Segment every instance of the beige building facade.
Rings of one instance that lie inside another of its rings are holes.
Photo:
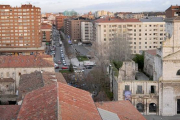
[[[149,50],[159,48],[161,47],[162,43],[165,39],[165,23],[162,18],[158,18],[158,20],[154,19],[143,19],[139,21],[140,20],[134,19],[125,19],[107,18],[103,18],[95,21],[94,29],[95,31],[94,36],[93,36],[95,41],[96,41],[99,46],[102,46],[103,50],[99,52],[103,52],[105,55],[110,43],[118,36],[122,36],[119,39],[125,40],[130,43],[131,50],[133,54],[138,54],[145,50]]]

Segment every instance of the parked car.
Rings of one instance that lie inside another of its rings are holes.
[[[55,69],[58,69],[59,67],[59,65],[55,63],[54,65]]]
[[[68,67],[63,66],[62,69],[68,69]]]
[[[73,65],[73,69],[77,69],[77,66]]]
[[[61,61],[59,59],[57,63],[60,64],[61,64]]]

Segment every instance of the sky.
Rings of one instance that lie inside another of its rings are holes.
[[[176,5],[179,4],[180,6],[180,0],[0,0],[0,4],[7,4],[13,6],[11,7],[19,6],[20,8],[21,4],[29,4],[29,3],[33,5],[41,8],[41,12],[43,13],[50,12],[56,13],[65,11],[66,10],[74,10],[81,14],[84,13],[86,13],[90,11],[94,12],[100,10],[104,10],[112,12],[136,12],[155,11],[164,11],[169,7],[172,5]]]

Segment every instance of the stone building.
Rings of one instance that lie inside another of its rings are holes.
[[[162,75],[162,60],[161,55],[162,57],[162,53],[161,49],[155,49],[153,50],[146,50],[144,53],[144,71],[148,76],[149,74],[150,79],[155,80],[153,81],[158,81],[159,79]]]
[[[16,97],[15,86],[15,80],[11,78],[0,78],[0,105],[3,104],[11,104],[13,102],[15,103],[17,96]]]
[[[44,70],[45,71],[54,72],[54,64],[52,60],[52,57],[48,55],[29,55],[25,56],[22,55],[18,56],[0,56],[0,77],[3,78],[12,78],[14,79],[16,83],[16,87],[20,86],[19,85],[20,76],[24,74],[30,73],[36,71],[40,71]]]
[[[159,95],[158,83],[157,81],[139,80],[135,80],[135,76],[137,72],[137,65],[132,61],[125,61],[119,71],[119,72],[118,76],[113,75],[113,81],[112,81],[114,101],[124,100],[128,100],[136,107],[138,111],[145,115],[156,114],[158,114],[158,105],[159,107],[158,98],[159,98],[158,93]],[[129,93],[129,96],[126,96],[127,93]]]
[[[180,17],[174,17],[172,18],[167,18],[166,21],[166,28],[167,26],[166,32],[168,33],[167,40],[164,42],[163,43],[162,49],[163,55],[162,62],[163,60],[162,76],[159,82],[160,87],[159,100],[159,114],[165,116],[171,116],[175,115],[180,114],[180,33]]]

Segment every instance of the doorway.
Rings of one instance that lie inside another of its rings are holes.
[[[177,99],[177,114],[180,114],[180,99]]]

